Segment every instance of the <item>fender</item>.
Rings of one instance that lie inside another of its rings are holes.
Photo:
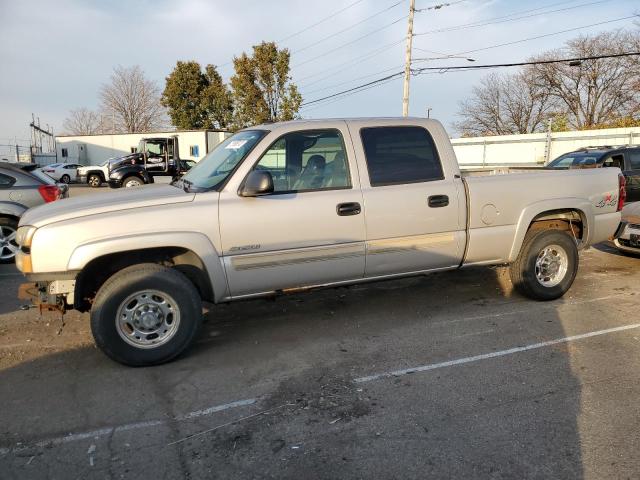
[[[591,226],[594,224],[594,214],[592,206],[587,200],[571,197],[546,200],[533,203],[524,208],[517,223],[516,232],[509,257],[509,262],[514,262],[519,253],[529,226],[535,217],[545,212],[557,210],[576,210],[581,215],[584,229],[583,238],[583,243],[588,246],[591,242],[592,230]]]
[[[216,303],[229,298],[229,292],[226,274],[221,261],[221,257],[206,235],[197,232],[181,231],[176,231],[164,233],[152,232],[142,234],[126,235],[84,243],[74,248],[67,265],[67,271],[80,271],[91,261],[104,255],[135,250],[141,250],[151,248],[160,248],[175,247],[182,248],[192,251],[199,257],[206,269],[214,294]],[[132,245],[136,246],[132,250]]]
[[[21,204],[14,202],[8,201],[0,202],[0,215],[11,216],[15,217],[20,218],[27,209],[27,207]]]
[[[141,178],[145,184],[154,183],[152,176],[148,173],[144,166],[138,165],[125,165],[115,169],[110,172],[109,179],[121,181],[127,176],[134,175]]]

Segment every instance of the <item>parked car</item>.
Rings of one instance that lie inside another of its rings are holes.
[[[16,240],[16,234],[20,217],[29,208],[63,198],[68,195],[68,187],[56,185],[55,181],[37,169],[37,165],[33,164],[20,165],[3,162],[0,166],[0,263],[10,263],[14,261],[18,246]]]
[[[154,182],[154,177],[166,177],[175,178],[181,175],[185,166],[179,156],[178,135],[167,138],[147,138],[141,139],[135,153],[130,154],[116,159],[112,159],[109,163],[109,170],[108,183],[111,188],[130,187],[135,187]]]
[[[58,163],[56,164],[52,164],[41,168],[41,171],[57,181],[65,184],[69,184],[77,180],[77,169],[82,165],[73,163]]]
[[[636,203],[626,204],[622,211],[622,222],[619,235],[614,241],[615,246],[622,252],[640,255],[640,202],[634,202]]]
[[[99,165],[83,166],[79,166],[77,170],[77,181],[80,183],[86,183],[92,187],[97,188],[107,181],[109,174],[109,162],[111,159],[105,161]]]
[[[603,147],[591,147],[564,154],[549,163],[546,167],[551,169],[584,168],[617,167],[621,169],[625,177],[627,184],[627,202],[633,202],[640,201],[640,146],[627,146],[615,147],[605,146]]]
[[[401,277],[470,266],[509,264],[513,285],[524,294],[538,300],[557,299],[570,288],[578,269],[578,250],[608,239],[620,225],[625,180],[617,169],[551,171],[463,178],[446,131],[435,119],[375,119],[291,121],[248,128],[225,140],[180,179],[168,184],[129,189],[120,195],[96,194],[90,203],[73,199],[29,211],[20,221],[17,266],[32,283],[21,286],[22,295],[53,308],[91,311],[91,328],[97,345],[111,358],[128,365],[149,365],[170,361],[194,342],[201,324],[202,300],[217,303],[310,289]]]

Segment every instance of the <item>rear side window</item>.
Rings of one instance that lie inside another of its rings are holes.
[[[15,182],[16,181],[13,177],[0,173],[0,188],[8,188],[12,186]]]
[[[636,150],[637,151],[633,151],[629,152],[630,168],[633,170],[640,170],[640,151]]]
[[[371,185],[376,186],[424,182],[443,179],[443,172],[440,160],[432,138],[428,131],[421,127],[374,127],[361,129],[361,133]]]

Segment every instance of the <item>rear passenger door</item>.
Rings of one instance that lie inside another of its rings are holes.
[[[466,216],[466,204],[463,185],[458,173],[454,155],[443,128],[437,123],[425,121],[426,125],[408,125],[404,122],[397,124],[372,126],[368,123],[351,122],[350,127],[357,154],[364,202],[367,250],[365,276],[373,277],[455,267],[459,265],[464,251]],[[431,125],[439,136],[439,141],[449,147],[448,152],[438,152],[431,130]]]
[[[627,202],[633,202],[640,201],[640,149],[633,149],[626,152],[627,161],[627,165],[624,172],[627,184]]]

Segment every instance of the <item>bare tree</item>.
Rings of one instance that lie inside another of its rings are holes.
[[[114,131],[131,133],[136,132],[146,132],[166,126],[166,118],[165,111],[160,102],[160,92],[156,83],[146,78],[140,66],[126,67],[119,66],[114,69],[109,83],[103,85],[100,91],[102,116],[109,120]]]
[[[579,65],[559,63],[540,65],[536,65],[533,69],[539,87],[544,89],[559,102],[566,115],[569,126],[577,129],[590,128],[611,123],[621,118],[637,116],[640,111],[640,79],[637,60],[632,57],[616,57],[581,61]],[[625,53],[638,46],[638,34],[622,31],[604,33],[591,37],[584,36],[568,41],[565,48],[543,54],[540,59],[573,58]]]
[[[461,102],[458,115],[462,119],[454,125],[464,135],[497,135],[531,133],[543,130],[546,120],[553,109],[553,103],[547,91],[536,84],[531,75],[531,71],[527,69],[516,74],[510,75],[491,74],[483,78],[480,85],[473,88],[471,99]]]
[[[63,128],[66,133],[74,135],[88,135],[98,133],[101,131],[100,116],[95,112],[84,107],[70,110],[68,117],[63,121]]]

